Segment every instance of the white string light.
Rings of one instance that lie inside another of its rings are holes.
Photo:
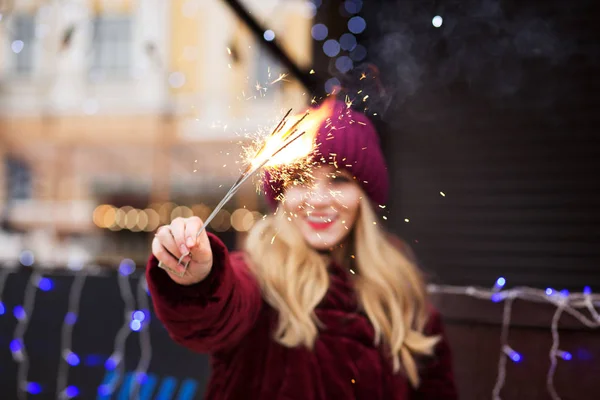
[[[36,272],[33,272],[27,282],[25,290],[23,306],[15,306],[13,312],[18,321],[13,336],[10,346],[13,359],[17,364],[17,395],[18,399],[23,400],[27,399],[27,393],[38,394],[42,391],[39,384],[34,382],[28,382],[27,378],[29,367],[29,361],[24,342],[24,338],[35,303],[35,299],[39,283],[42,279],[41,275]]]
[[[80,390],[75,386],[67,386],[68,380],[69,367],[79,365],[80,361],[79,356],[71,350],[72,335],[73,325],[77,322],[81,295],[88,274],[78,273],[75,277],[70,289],[68,301],[68,309],[63,321],[61,331],[61,359],[59,365],[56,390],[57,398],[62,399],[70,399],[78,395]]]
[[[585,326],[592,329],[600,328],[600,316],[595,308],[600,306],[600,294],[593,294],[588,286],[582,293],[574,293],[570,294],[566,291],[558,292],[550,288],[543,290],[524,287],[519,287],[508,290],[501,290],[506,283],[505,278],[499,278],[491,290],[472,287],[456,286],[428,285],[428,292],[435,293],[459,295],[465,295],[479,299],[490,300],[494,302],[505,301],[502,320],[500,356],[497,377],[492,393],[493,400],[501,400],[500,392],[505,383],[506,373],[506,363],[509,358],[515,362],[520,362],[522,358],[521,354],[511,348],[508,341],[513,300],[518,299],[541,303],[550,303],[556,306],[557,310],[554,314],[551,325],[551,332],[553,340],[549,355],[551,363],[547,376],[547,390],[553,400],[561,400],[554,386],[554,376],[559,358],[567,361],[572,359],[571,353],[559,349],[560,337],[558,328],[560,317],[565,312],[575,318]],[[586,309],[590,312],[591,318],[585,315],[580,309]]]
[[[0,269],[0,315],[1,315],[5,314],[6,310],[5,306],[2,300],[3,296],[4,289],[7,277],[10,272],[8,269]]]
[[[113,378],[107,383],[102,384],[98,389],[98,393],[103,396],[112,395],[120,383],[124,372],[124,363],[123,361],[126,341],[133,327],[131,321],[135,305],[130,284],[129,277],[135,269],[135,263],[130,259],[125,259],[121,261],[119,268],[118,284],[121,297],[124,302],[124,323],[116,335],[113,353],[107,360],[104,367],[109,370],[117,369],[117,373],[113,374]]]
[[[135,378],[132,383],[130,390],[130,394],[129,398],[138,398],[140,386],[147,379],[147,373],[150,363],[152,355],[152,351],[149,327],[151,321],[149,307],[147,284],[145,276],[141,276],[137,286],[137,300],[141,310],[136,311],[132,317],[134,321],[140,321],[140,340],[141,354],[139,362],[135,369]]]

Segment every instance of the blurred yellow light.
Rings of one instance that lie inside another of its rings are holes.
[[[170,217],[173,210],[177,205],[171,202],[167,202],[163,204],[159,208],[158,212],[160,219],[160,223],[163,224],[167,224],[171,221]]]
[[[205,221],[211,213],[211,209],[207,206],[203,204],[196,204],[198,205],[193,205],[192,208],[193,215],[198,216],[201,220]]]
[[[143,229],[148,232],[151,232],[157,229],[160,224],[160,218],[158,212],[153,209],[149,208],[148,208],[144,210],[146,215],[148,219],[146,226]]]
[[[125,227],[130,230],[134,230],[137,224],[138,220],[138,216],[139,210],[135,209],[131,209],[126,213],[125,220]]]
[[[125,220],[128,209],[127,211],[122,208],[120,208],[116,210],[115,221],[115,225],[122,229],[125,227]]]
[[[115,226],[116,214],[116,210],[117,209],[112,206],[109,207],[104,214],[102,222],[103,222],[103,227],[108,228]]]
[[[228,230],[231,226],[231,214],[227,210],[221,209],[217,214],[210,224],[213,229],[218,232],[224,232]]]
[[[243,222],[246,216],[250,216],[252,219],[252,215],[250,211],[246,209],[242,208],[241,208],[234,211],[231,216],[231,224],[235,230],[239,231],[244,232],[248,230],[245,226]]]
[[[260,218],[262,218],[262,214],[258,212],[251,212],[244,216],[244,218],[242,221],[243,230],[245,231],[249,231]]]
[[[137,217],[135,229],[135,231],[141,231],[145,230],[145,229],[148,224],[148,215],[146,211],[144,210],[139,210]]]
[[[173,210],[171,214],[171,220],[172,220],[179,217],[188,218],[192,216],[193,216],[193,212],[189,207],[185,206],[179,206],[174,209]]]
[[[102,205],[97,206],[93,212],[93,221],[95,225],[101,228],[106,228],[105,219],[104,219],[106,214],[109,210],[113,208],[112,206],[106,204],[102,204]]]

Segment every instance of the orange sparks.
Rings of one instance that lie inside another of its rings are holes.
[[[309,73],[310,74],[315,74],[315,73],[314,69],[311,69]]]
[[[228,47],[227,46],[227,51],[230,56],[232,53],[230,48]]]
[[[365,78],[367,77],[365,73],[361,73],[360,79],[359,80],[367,79]]]
[[[330,115],[333,104],[332,102],[325,102],[321,107],[307,111],[303,114],[289,117],[290,111],[268,136],[254,145],[256,150],[249,149],[246,153],[252,158],[249,161],[252,167],[257,167],[263,164],[267,167],[274,167],[301,161],[307,157],[312,151],[314,147],[315,138],[318,130],[321,125]]]
[[[280,73],[278,78],[273,81],[270,83],[271,85],[277,83],[277,82],[285,80],[285,78],[290,74],[284,73]]]

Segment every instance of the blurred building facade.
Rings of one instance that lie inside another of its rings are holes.
[[[275,83],[284,71],[222,0],[110,0],[32,1],[15,2],[14,8],[3,11],[0,27],[0,214],[4,244],[0,259],[17,260],[24,250],[31,250],[40,264],[65,265],[130,257],[141,261],[147,254],[149,233],[178,215],[206,215],[240,173],[240,144],[247,140],[246,135],[269,126],[284,108],[303,108],[311,98],[291,76]],[[300,67],[311,63],[311,16],[306,1],[273,1],[251,0],[243,3],[258,20],[274,32],[265,33],[265,38],[274,36]],[[232,236],[247,229],[260,214],[262,203],[251,185],[247,185],[215,221],[214,228]]]

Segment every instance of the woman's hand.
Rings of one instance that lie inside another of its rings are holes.
[[[177,218],[172,221],[170,225],[161,226],[157,231],[152,243],[152,252],[155,257],[166,266],[172,270],[181,273],[184,269],[184,265],[191,260],[183,276],[179,276],[167,270],[172,280],[181,285],[189,285],[200,282],[208,276],[212,267],[213,257],[208,237],[205,230],[196,238],[196,234],[203,224],[200,218],[196,217],[189,218]],[[178,265],[178,260],[182,255],[186,255],[182,260],[182,265]]]

